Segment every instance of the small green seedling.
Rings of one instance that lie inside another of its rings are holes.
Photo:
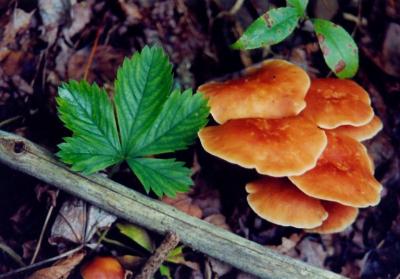
[[[132,224],[124,223],[117,223],[116,226],[120,233],[124,235],[130,239],[150,253],[154,253],[155,249],[155,244],[146,230],[142,228]],[[190,267],[190,262],[186,261],[183,250],[183,246],[177,246],[169,252],[164,263],[160,267],[159,271],[161,275],[169,279],[172,279],[170,268],[168,264],[179,264],[186,265]],[[131,259],[139,262],[144,260],[143,256],[136,255],[132,255]],[[119,242],[114,240],[113,240],[113,243]]]
[[[182,93],[177,89],[173,89],[172,65],[161,47],[146,47],[140,52],[136,52],[131,59],[126,59],[117,72],[114,97],[110,98],[105,90],[96,84],[90,84],[85,81],[71,81],[60,86],[57,99],[58,109],[60,118],[67,128],[72,131],[72,136],[64,138],[64,142],[59,145],[60,150],[57,154],[63,162],[72,165],[72,170],[90,174],[122,162],[126,161],[131,169],[142,183],[147,193],[151,190],[158,196],[166,195],[173,197],[178,192],[186,192],[192,184],[190,169],[186,168],[183,162],[179,162],[174,159],[159,159],[152,156],[185,149],[195,140],[198,130],[207,124],[207,119],[209,112],[206,99],[200,94],[192,94],[192,90],[186,90]]]
[[[276,44],[282,41],[290,35],[296,27],[299,21],[307,18],[305,12],[308,4],[308,0],[287,0],[287,7],[276,8],[268,11],[258,18],[248,27],[240,38],[231,46],[235,49],[252,49]],[[335,74],[338,78],[351,78],[357,73],[359,61],[358,49],[353,39],[347,31],[341,27],[327,20],[318,19],[311,19],[324,58],[327,65]]]

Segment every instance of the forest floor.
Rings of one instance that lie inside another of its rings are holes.
[[[126,56],[130,56],[147,44],[159,44],[166,50],[173,64],[176,81],[184,88],[196,88],[204,82],[237,72],[250,65],[271,57],[287,59],[302,66],[312,77],[324,77],[330,74],[313,34],[306,25],[301,25],[288,40],[273,47],[246,52],[233,50],[229,47],[252,21],[273,5],[284,5],[284,1],[184,0],[121,0],[117,1],[95,0],[82,1],[70,0],[56,1],[44,0],[32,1],[0,0],[0,129],[22,135],[56,153],[57,146],[68,133],[58,118],[55,101],[58,86],[64,81],[83,78],[86,72],[89,81],[111,88],[118,67]],[[382,120],[385,128],[373,139],[365,143],[376,165],[376,177],[385,186],[378,206],[362,209],[356,223],[342,233],[327,235],[310,234],[298,229],[278,226],[262,220],[253,213],[247,204],[244,186],[256,173],[230,164],[205,153],[198,141],[188,150],[174,154],[193,168],[195,185],[190,193],[179,196],[178,200],[163,199],[190,214],[225,228],[235,233],[292,257],[351,278],[400,278],[400,2],[392,0],[358,0],[348,1],[333,0],[329,1],[310,1],[308,13],[338,23],[352,33],[360,50],[360,70],[354,79],[369,92],[376,113]],[[84,203],[38,180],[0,165],[0,274],[19,268],[23,264],[27,265],[54,257],[77,246],[83,237],[75,232],[66,232],[67,221],[62,222],[57,218],[64,209],[70,212],[69,221],[79,227],[79,217],[85,207]],[[220,262],[185,248],[185,263],[169,265],[172,278],[251,278],[246,274]],[[106,241],[94,251],[88,248],[86,258],[77,267],[96,255],[111,254],[119,256],[135,253],[128,249],[135,245],[120,236],[113,224],[107,236],[124,244],[120,247]],[[112,178],[136,190],[144,192],[127,167],[122,167]],[[148,232],[154,242],[159,244],[161,236]],[[4,251],[4,245],[16,253],[13,258]],[[116,220],[109,216],[104,225],[109,227]],[[77,269],[70,274],[71,278],[80,278]],[[43,242],[38,238],[44,229]]]

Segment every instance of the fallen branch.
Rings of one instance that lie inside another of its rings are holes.
[[[73,172],[67,167],[55,159],[49,152],[24,138],[0,130],[0,161],[14,169],[33,176],[87,201],[122,218],[162,234],[169,231],[175,233],[183,243],[203,253],[220,260],[249,273],[265,278],[342,278],[340,275],[314,267],[302,262],[279,254],[260,245],[201,220],[190,216],[168,205],[140,194],[120,184],[98,175],[86,176]]]

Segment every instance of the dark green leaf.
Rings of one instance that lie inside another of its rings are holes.
[[[104,146],[95,139],[90,137],[78,136],[72,137],[64,138],[65,142],[59,145],[60,150],[57,154],[62,160],[65,163],[71,164],[74,171],[80,171],[86,174],[90,174],[103,169],[107,167],[121,162],[124,159],[118,154],[116,154],[114,150],[105,148],[103,149]]]
[[[162,48],[158,47],[152,47],[150,48],[146,46],[140,53],[138,52],[130,59],[126,59],[121,67],[118,71],[115,83],[115,101],[119,124],[123,149],[127,155],[129,154],[134,145],[137,138],[150,127],[157,116],[159,111],[169,95],[171,91],[173,81],[172,70],[172,66],[169,62],[168,58]]]
[[[136,156],[140,156],[165,153],[187,148],[188,145],[192,143],[197,136],[197,131],[207,124],[207,117],[209,113],[206,100],[201,93],[193,95],[191,90],[187,90],[181,94],[179,91],[174,91],[169,97],[158,116],[147,133],[138,140],[137,144],[133,150],[131,155]]]
[[[313,19],[312,21],[317,35],[319,44],[326,62],[330,69],[340,78],[351,78],[357,73],[359,62],[358,49],[353,39],[347,31],[341,27],[327,20],[319,19]]]
[[[128,164],[142,183],[147,193],[151,190],[159,197],[163,196],[164,194],[171,197],[175,196],[177,192],[187,192],[192,182],[190,178],[191,170],[185,167],[184,168],[184,163],[176,161],[172,159],[138,158],[128,158],[127,160]]]
[[[305,11],[307,7],[308,3],[308,0],[287,0],[287,6],[290,6],[295,8],[297,12],[298,16],[303,17],[305,15]]]
[[[65,138],[63,143],[59,145],[60,149],[58,154],[64,162],[72,165],[72,169],[89,174],[126,160],[144,186],[148,193],[151,189],[159,196],[165,195],[173,196],[178,192],[187,191],[192,182],[190,178],[190,170],[184,167],[182,163],[171,159],[167,160],[139,157],[176,151],[185,148],[194,141],[200,128],[206,125],[209,112],[206,99],[200,94],[192,95],[190,89],[181,94],[177,89],[171,93],[172,81],[171,66],[166,55],[160,47],[145,47],[141,53],[137,53],[130,59],[125,60],[123,65],[118,71],[115,87],[116,92],[114,108],[106,93],[95,84],[90,86],[85,80],[80,83],[73,81],[60,87],[57,99],[60,117],[65,124],[73,133],[72,137]],[[116,115],[120,130],[118,135]]]
[[[58,154],[64,162],[72,164],[74,170],[82,171],[86,173],[94,172],[121,161],[123,157],[120,151],[120,146],[112,104],[105,91],[99,88],[96,84],[90,85],[84,81],[79,83],[75,81],[70,82],[62,85],[59,89],[59,96],[57,100],[59,115],[65,126],[73,132],[73,137],[66,139],[64,143],[59,146],[61,150]]]
[[[238,41],[237,41],[231,46],[236,49],[252,49],[264,46],[276,44],[282,41],[292,33],[297,24],[299,17],[296,9],[291,7],[285,7],[283,8],[271,9],[253,22],[245,31]]]

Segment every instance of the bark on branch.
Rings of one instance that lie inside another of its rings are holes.
[[[151,279],[160,267],[165,260],[167,259],[169,252],[173,250],[179,243],[179,238],[176,233],[167,232],[166,236],[161,244],[147,261],[141,271],[139,275],[134,278],[137,279]]]
[[[186,214],[157,200],[147,197],[120,184],[98,175],[86,176],[72,171],[66,166],[56,160],[49,152],[24,138],[0,130],[0,161],[12,168],[28,174],[68,192],[120,217],[164,235],[169,231],[177,234],[183,243],[203,253],[232,265],[237,268],[263,278],[344,278],[337,274],[311,266],[299,261],[279,254],[258,244]]]

